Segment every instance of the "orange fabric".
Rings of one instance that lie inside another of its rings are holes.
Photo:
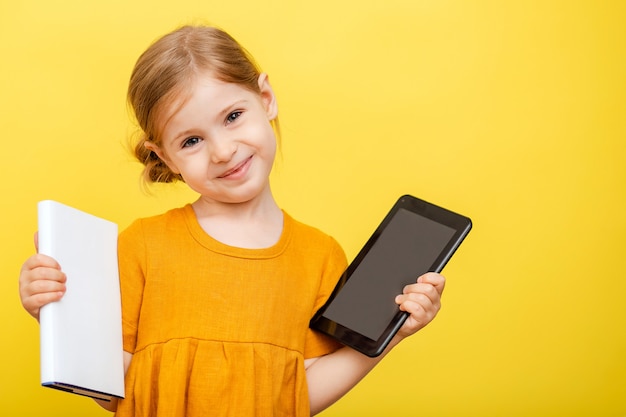
[[[255,250],[230,247],[214,240],[200,228],[191,205],[150,218],[138,220],[119,236],[119,258],[123,313],[124,349],[134,355],[126,377],[126,398],[119,403],[116,416],[187,416],[309,416],[309,408],[304,359],[330,353],[339,347],[337,343],[308,328],[309,320],[329,296],[346,265],[345,254],[335,240],[317,230],[296,221],[285,213],[283,231],[279,242],[271,248]]]

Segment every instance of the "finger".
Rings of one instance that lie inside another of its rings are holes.
[[[19,291],[22,299],[29,297],[39,292],[58,291],[65,291],[65,285],[67,278],[63,272],[58,269],[39,267],[32,270],[25,271],[20,274],[19,283]]]
[[[421,329],[431,322],[438,310],[425,309],[421,304],[410,301],[407,301],[401,305],[401,309],[410,314],[403,325],[402,332],[405,336],[412,334]]]
[[[438,297],[434,300],[422,293],[411,293],[409,294],[404,294],[396,297],[396,301],[399,305],[400,309],[409,313],[418,312],[421,310],[426,311],[437,311],[440,307],[440,301]]]
[[[418,278],[417,283],[427,283],[433,285],[437,290],[439,294],[442,294],[445,287],[446,280],[444,276],[438,273],[433,272],[429,272],[424,274]]]
[[[23,300],[23,306],[28,313],[38,320],[41,307],[52,302],[59,301],[63,296],[64,292],[49,292],[45,293],[39,293],[27,298]]]
[[[432,320],[438,310],[431,305],[425,306],[422,304],[410,301],[407,301],[404,305],[406,310],[410,315],[416,322],[426,324]]]
[[[55,291],[57,292],[52,292],[38,293],[32,296],[25,300],[24,306],[27,310],[32,309],[36,309],[37,311],[43,306],[49,303],[61,300],[64,294],[62,291]]]
[[[66,290],[65,280],[58,280],[41,279],[32,281],[29,285],[25,286],[28,293],[27,296],[33,296],[37,294],[52,293],[58,293],[56,292],[64,293]]]
[[[20,282],[19,292],[20,294],[20,298],[25,309],[30,312],[41,307],[46,300],[58,300],[64,295],[67,289],[65,284],[65,280],[56,280],[40,279],[27,282]]]
[[[63,297],[66,291],[66,286],[64,282],[52,280],[41,279],[39,280],[35,280],[20,286],[19,290],[20,294],[20,298],[23,306],[27,312],[37,319],[39,318],[39,311],[42,306],[51,302],[58,301]],[[56,270],[50,270],[59,274],[61,273]]]
[[[39,250],[39,245],[38,234],[38,230],[34,235],[34,243],[37,253]]]
[[[63,283],[65,283],[67,280],[66,274],[62,271],[58,269],[49,267],[37,267],[37,268],[30,270],[27,275],[31,282],[34,281],[53,281]]]
[[[405,286],[403,290],[403,295],[416,294],[422,294],[429,298],[433,303],[440,302],[441,295],[435,286],[431,284],[423,283],[417,283]]]
[[[36,268],[30,269],[29,260],[24,265],[20,274],[19,281],[19,292],[23,304],[26,304],[26,299],[38,293],[64,291],[66,290],[65,285],[67,278],[65,274],[60,270],[55,268],[39,266],[42,262],[35,262]],[[48,258],[54,262],[51,258]]]
[[[39,267],[51,268],[55,269],[60,270],[61,268],[58,262],[53,258],[49,256],[41,254],[35,254],[30,257],[26,260],[22,266],[22,271],[26,271],[35,269]]]
[[[408,323],[406,328],[407,332],[403,334],[410,334],[410,331],[417,331],[433,320],[441,308],[440,298],[437,298],[434,302],[424,294],[420,293],[411,293],[409,294],[404,294],[396,297],[396,301],[399,302],[399,306],[400,310],[409,313]]]

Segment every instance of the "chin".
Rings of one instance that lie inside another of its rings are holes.
[[[217,195],[215,193],[207,194],[209,195],[200,193],[207,198],[219,202],[227,204],[245,204],[253,202],[262,199],[265,194],[266,193],[255,190],[256,191],[240,192],[234,192]]]

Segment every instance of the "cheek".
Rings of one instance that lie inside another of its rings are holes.
[[[198,153],[187,155],[183,158],[173,158],[168,165],[173,172],[182,176],[187,183],[187,179],[191,180],[199,175],[206,174],[206,170],[208,161],[207,157],[201,152]]]
[[[268,122],[262,132],[260,132],[263,138],[263,143],[264,153],[269,157],[274,158],[276,154],[277,148],[277,139],[274,131],[271,125]]]
[[[266,162],[268,173],[272,171],[276,159],[277,147],[276,140],[268,141],[263,152],[263,157]]]
[[[200,171],[204,173],[206,166],[206,159],[197,157],[193,158],[187,158],[183,161],[181,161],[177,164],[177,168],[182,176],[192,177],[193,175],[197,176]]]
[[[276,157],[275,156],[277,151],[277,141],[274,135],[272,135],[272,139],[268,147],[272,157],[272,159]]]
[[[277,143],[274,131],[268,121],[264,119],[259,118],[249,123],[245,131],[241,130],[238,134],[244,144],[256,150],[256,153],[266,161],[274,159],[277,149]]]

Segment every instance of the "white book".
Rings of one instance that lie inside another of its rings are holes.
[[[56,259],[67,276],[66,293],[60,301],[48,304],[40,310],[41,385],[108,401],[115,397],[124,398],[124,375],[120,291],[117,254],[117,244],[118,228],[116,224],[54,201],[46,200],[38,203],[39,252]]]

